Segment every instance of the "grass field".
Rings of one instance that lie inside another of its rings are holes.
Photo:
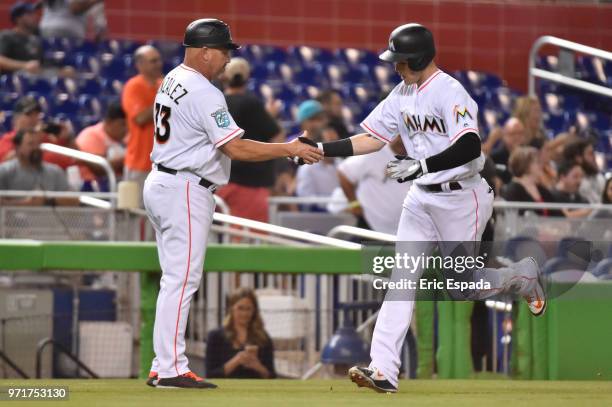
[[[156,389],[146,386],[142,380],[38,380],[20,381],[0,380],[0,387],[4,389],[9,385],[28,386],[69,386],[69,401],[45,402],[20,402],[10,405],[21,406],[76,406],[83,407],[106,406],[112,407],[127,406],[143,407],[206,406],[258,407],[263,406],[306,406],[310,407],[327,406],[367,406],[372,407],[387,406],[480,406],[501,407],[506,405],[535,407],[556,406],[612,406],[612,382],[568,382],[489,380],[431,380],[405,381],[401,383],[399,394],[379,394],[366,389],[359,389],[347,380],[311,380],[307,381],[271,380],[267,381],[245,380],[214,380],[220,389],[210,390]],[[9,405],[2,401],[1,405]]]

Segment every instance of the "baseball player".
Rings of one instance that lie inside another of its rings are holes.
[[[477,106],[459,82],[439,69],[434,62],[435,48],[432,33],[424,26],[417,24],[405,24],[391,32],[387,50],[380,55],[381,60],[394,63],[396,71],[403,79],[393,90],[360,124],[366,132],[340,141],[316,144],[328,157],[359,155],[377,151],[397,137],[401,137],[409,157],[399,157],[387,164],[387,176],[402,182],[414,180],[405,198],[397,232],[396,252],[408,242],[438,242],[443,252],[442,242],[478,242],[492,213],[493,194],[491,188],[479,175],[485,160],[482,153],[477,121]],[[360,387],[365,386],[379,392],[397,392],[400,361],[400,351],[409,327],[414,306],[414,290],[409,290],[399,298],[389,289],[378,315],[371,346],[371,363],[369,367],[354,367],[349,370],[349,377]],[[480,269],[473,276],[484,276],[491,284],[492,290],[469,293],[468,299],[479,299],[503,292],[518,294],[527,300],[530,311],[537,316],[544,312],[546,305],[543,287],[539,280],[539,267],[533,258],[526,258],[505,269]],[[411,275],[404,272],[403,276],[419,279],[422,269]],[[399,271],[395,268],[390,278],[396,278]],[[302,142],[315,144],[301,137]]]
[[[190,371],[185,353],[184,336],[191,299],[201,280],[206,245],[215,207],[213,195],[216,188],[227,183],[230,175],[230,159],[245,161],[263,161],[283,157],[299,156],[308,164],[319,161],[323,156],[318,149],[298,141],[269,144],[240,138],[245,131],[238,127],[228,111],[223,94],[211,83],[224,69],[230,58],[230,51],[240,47],[232,41],[229,26],[217,19],[199,19],[188,25],[184,37],[185,55],[183,63],[168,73],[158,91],[154,105],[154,146],[151,154],[152,170],[145,182],[143,193],[145,207],[150,221],[154,226],[162,274],[156,309],[153,340],[155,356],[147,384],[158,387],[199,388],[215,388],[214,384],[207,382]]]

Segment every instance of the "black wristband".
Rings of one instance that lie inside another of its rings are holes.
[[[347,157],[353,155],[353,149],[352,142],[350,138],[344,139],[330,142],[322,143],[323,152],[325,157]]]

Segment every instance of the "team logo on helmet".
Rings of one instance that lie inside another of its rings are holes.
[[[392,39],[390,37],[389,42],[389,44],[388,49],[393,52],[397,51],[395,49],[395,47]]]
[[[230,117],[228,111],[224,108],[222,108],[212,113],[211,115],[215,120],[216,123],[219,128],[225,128],[229,127],[230,123]]]

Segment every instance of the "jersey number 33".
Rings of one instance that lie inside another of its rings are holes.
[[[160,144],[166,143],[170,137],[171,131],[169,120],[171,116],[171,108],[167,106],[161,105],[160,103],[156,103],[155,106],[154,118],[155,124],[155,130],[154,132],[156,141]]]

